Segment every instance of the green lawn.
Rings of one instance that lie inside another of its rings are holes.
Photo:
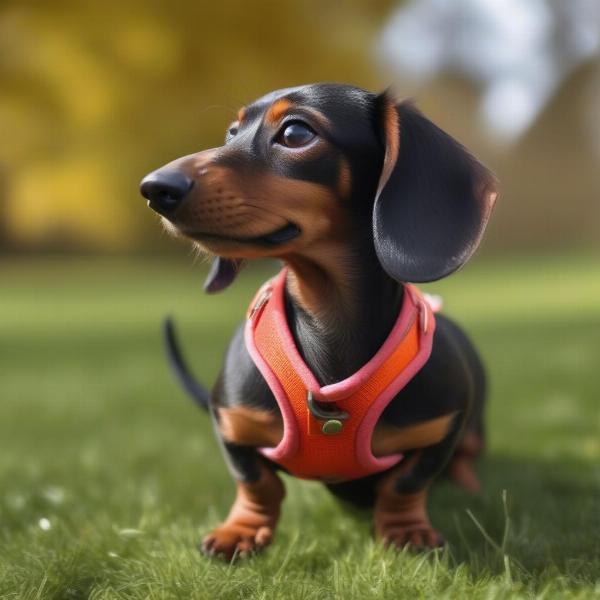
[[[0,268],[0,598],[282,598],[289,599],[438,598],[600,598],[600,262],[585,256],[477,261],[447,281],[428,287],[443,294],[448,312],[461,320],[483,353],[490,370],[489,451],[479,467],[485,492],[473,498],[443,482],[434,488],[431,501],[432,520],[451,542],[448,551],[423,555],[385,551],[371,540],[368,517],[343,510],[319,485],[287,479],[288,496],[276,542],[265,554],[232,567],[202,557],[195,548],[202,532],[217,524],[229,509],[233,488],[206,417],[182,394],[166,368],[160,338],[160,320],[165,312],[175,314],[194,368],[205,382],[213,382],[228,338],[266,270],[247,271],[230,291],[214,298],[202,295],[203,266],[184,256],[179,261],[150,259],[2,260]]]

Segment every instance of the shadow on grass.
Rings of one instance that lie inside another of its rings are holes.
[[[468,562],[476,573],[491,568],[495,571],[506,571],[506,556],[511,564],[525,573],[536,574],[553,567],[571,578],[595,579],[600,572],[600,488],[597,475],[589,465],[577,461],[554,463],[502,456],[491,456],[481,461],[479,468],[483,489],[479,496],[471,496],[446,481],[435,486],[431,493],[430,510],[432,521],[448,538],[453,556],[458,563]]]
[[[478,466],[483,491],[478,495],[471,495],[444,479],[433,485],[429,503],[430,515],[433,524],[449,542],[449,564],[456,572],[466,565],[472,576],[499,575],[520,580],[536,580],[542,589],[545,582],[557,577],[573,583],[597,582],[600,572],[600,484],[597,473],[588,462],[563,460],[557,463],[500,455],[491,455],[481,460]],[[369,539],[371,528],[370,512],[353,508],[341,502],[349,519],[339,518],[340,504],[334,500],[331,504],[316,492],[310,510],[311,518],[317,523],[328,522],[330,528],[328,541],[339,538],[339,552],[352,543],[361,546]],[[329,561],[321,555],[318,544],[312,549],[311,563],[314,569],[325,568]],[[319,538],[325,533],[304,519],[301,526],[304,536]]]

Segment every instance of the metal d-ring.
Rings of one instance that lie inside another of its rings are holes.
[[[339,410],[325,410],[318,406],[313,396],[312,392],[308,389],[307,396],[307,405],[310,412],[316,419],[324,422],[322,426],[322,432],[327,435],[334,435],[340,432],[343,426],[343,421],[348,419],[350,415],[347,412]]]

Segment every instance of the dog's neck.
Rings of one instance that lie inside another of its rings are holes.
[[[284,259],[289,269],[286,290],[286,308],[289,325],[304,360],[322,385],[334,383],[348,377],[359,369],[379,350],[396,322],[401,305],[403,287],[391,278],[383,271],[373,248],[368,243],[351,247],[333,247],[312,256],[289,256]]]

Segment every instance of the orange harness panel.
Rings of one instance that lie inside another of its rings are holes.
[[[287,322],[284,299],[287,268],[260,289],[249,309],[245,333],[246,346],[254,362],[267,382],[277,401],[283,418],[284,430],[282,441],[274,448],[260,448],[261,453],[297,477],[333,481],[356,479],[382,471],[398,463],[403,457],[398,454],[375,458],[371,450],[371,440],[378,418],[389,403],[420,369],[430,356],[435,322],[432,310],[419,291],[413,285],[405,285],[402,308],[392,331],[376,355],[358,371],[343,381],[331,385],[321,386],[300,356]]]

